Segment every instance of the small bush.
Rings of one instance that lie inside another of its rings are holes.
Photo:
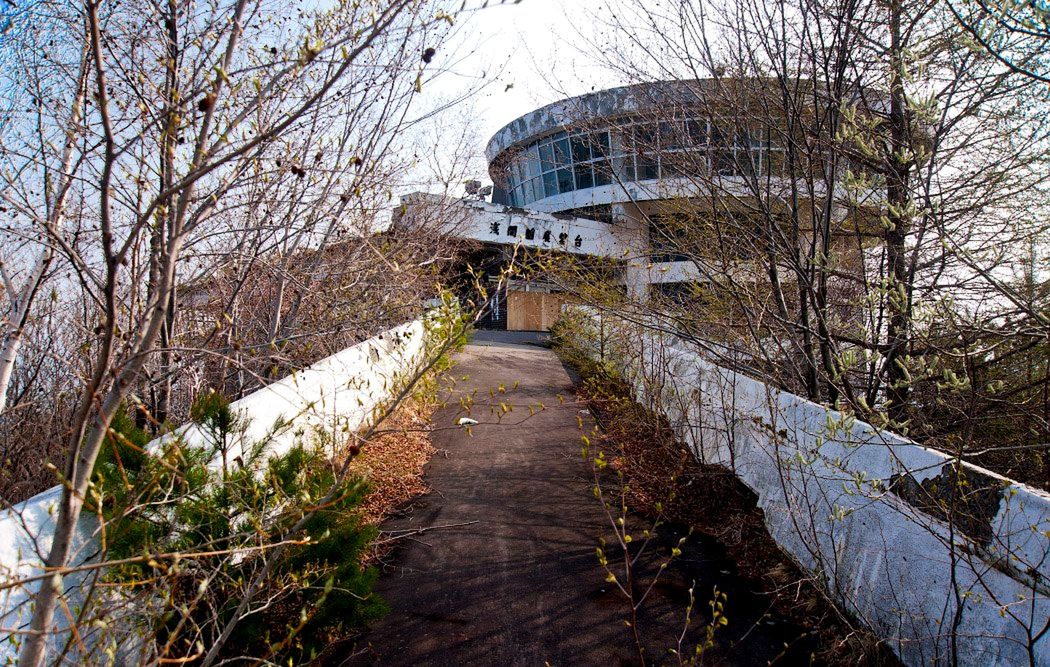
[[[566,364],[583,378],[598,377],[610,379],[619,377],[619,373],[610,362],[597,359],[592,346],[599,336],[590,317],[584,313],[571,308],[564,311],[549,330],[551,345]]]
[[[310,661],[335,639],[345,638],[385,611],[385,604],[371,592],[378,572],[360,567],[361,554],[377,534],[374,528],[361,525],[357,510],[369,488],[359,479],[340,480],[331,462],[316,449],[302,443],[283,455],[263,461],[264,446],[252,447],[248,460],[220,468],[214,463],[240,422],[223,397],[210,392],[194,404],[194,416],[208,433],[206,445],[194,446],[174,436],[150,455],[145,452],[146,437],[123,412],[115,421],[103,457],[96,468],[93,507],[106,520],[107,559],[130,561],[107,571],[107,582],[138,598],[138,621],[152,641],[154,660],[184,659],[199,655],[216,641],[246,595],[253,595],[252,613],[239,621],[224,647],[224,653],[299,664]],[[258,576],[268,554],[281,543],[285,548],[260,589],[251,594],[247,585]]]

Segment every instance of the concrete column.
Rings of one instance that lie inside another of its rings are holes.
[[[635,202],[628,202],[612,204],[612,212],[614,232],[628,250],[624,265],[624,279],[628,297],[643,303],[648,300],[649,272],[649,237],[648,224]]]

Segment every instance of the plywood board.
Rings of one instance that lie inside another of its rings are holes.
[[[528,293],[523,292],[509,291],[507,294],[506,306],[507,310],[507,330],[516,331],[526,330],[525,323],[525,300]]]
[[[507,329],[518,331],[547,331],[557,320],[560,315],[561,309],[566,300],[561,294],[538,292],[521,292],[509,291],[507,301]]]

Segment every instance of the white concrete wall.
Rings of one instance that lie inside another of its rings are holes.
[[[700,461],[728,466],[757,494],[770,534],[803,568],[818,575],[841,604],[880,635],[907,665],[953,664],[984,665],[1050,664],[1050,636],[1037,637],[1050,621],[1050,496],[975,467],[968,468],[1002,484],[1003,492],[990,526],[993,537],[984,545],[951,530],[948,524],[914,507],[886,487],[893,474],[910,473],[918,482],[940,475],[950,461],[945,455],[713,364],[679,340],[607,323],[601,326],[607,358],[622,367],[642,403],[663,413]]]
[[[700,270],[695,262],[689,261],[672,261],[668,262],[655,262],[646,267],[648,274],[648,283],[653,284],[692,282],[704,282],[708,279]]]
[[[424,357],[425,327],[420,319],[388,331],[320,361],[231,403],[231,408],[245,419],[246,427],[230,448],[228,460],[240,454],[242,447],[266,440],[266,457],[286,453],[300,438],[307,437],[317,428],[333,436],[336,442],[345,442],[349,434],[370,425],[387,400],[419,366]],[[40,584],[10,585],[18,580],[40,574],[42,562],[50,547],[61,489],[57,486],[0,513],[0,585],[6,586],[0,593],[0,665],[12,662],[17,654],[14,630],[27,628],[31,614],[29,600]],[[98,552],[98,523],[93,515],[81,519],[76,547],[70,562],[77,564],[87,562]],[[182,436],[191,444],[206,445],[206,434],[194,423],[179,429]],[[68,597],[76,601],[75,591],[84,576],[66,577]],[[221,466],[221,460],[214,460],[212,466]],[[159,447],[160,438],[149,446]],[[57,623],[63,624],[61,611]]]

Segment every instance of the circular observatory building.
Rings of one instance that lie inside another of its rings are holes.
[[[776,216],[778,207],[790,205],[809,216],[830,214],[843,232],[856,229],[857,220],[869,218],[855,203],[847,206],[841,193],[826,191],[827,172],[859,166],[813,159],[787,155],[786,147],[812,129],[793,128],[777,110],[784,107],[780,92],[764,79],[706,79],[645,83],[604,90],[555,102],[522,116],[501,128],[485,148],[492,185],[490,203],[475,182],[466,199],[453,201],[418,193],[403,198],[401,218],[423,225],[441,210],[447,232],[482,243],[485,256],[472,258],[493,275],[514,252],[527,248],[598,258],[613,269],[611,280],[632,297],[643,301],[655,293],[672,296],[727,271],[724,253],[719,262],[704,262],[702,253],[682,251],[717,236],[723,248],[726,236],[745,236],[761,228],[754,216]],[[483,326],[544,331],[558,315],[562,301],[549,284],[513,282],[492,296]],[[741,242],[741,254],[731,269],[736,280],[757,268]],[[450,204],[460,211],[448,223]]]

